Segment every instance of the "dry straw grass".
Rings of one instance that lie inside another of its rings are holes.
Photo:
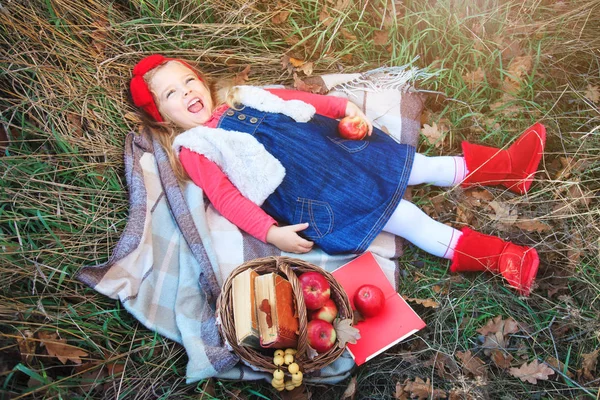
[[[86,391],[90,398],[192,398],[275,397],[274,393],[261,383],[184,384],[186,356],[179,346],[142,327],[118,305],[70,278],[81,265],[106,261],[123,228],[128,207],[122,171],[122,149],[125,133],[138,128],[126,89],[132,65],[143,55],[155,52],[196,60],[205,71],[222,76],[232,75],[252,65],[251,83],[292,83],[291,75],[281,68],[280,57],[285,53],[315,62],[315,73],[362,70],[384,64],[401,65],[419,54],[421,66],[432,64],[446,69],[429,89],[444,91],[455,100],[431,106],[434,113],[451,121],[453,138],[467,137],[503,146],[534,120],[543,120],[549,131],[548,149],[537,189],[524,199],[493,189],[494,199],[517,207],[522,215],[549,224],[553,229],[539,232],[499,227],[485,210],[473,210],[478,228],[536,246],[543,257],[538,288],[530,299],[522,299],[502,287],[500,279],[487,275],[450,278],[446,264],[409,248],[400,261],[406,278],[400,290],[409,297],[432,297],[441,304],[437,309],[416,308],[429,325],[427,329],[355,373],[358,379],[356,398],[393,398],[396,382],[415,377],[431,378],[436,389],[469,391],[474,398],[504,398],[597,396],[599,381],[578,379],[582,356],[600,344],[599,210],[600,111],[586,90],[600,87],[600,0],[571,1],[438,1],[306,2],[158,0],[111,1],[103,0],[0,1],[0,121],[11,142],[4,157],[0,158],[0,332],[1,393],[11,398],[83,398]],[[563,377],[531,386],[494,367],[485,382],[463,373],[441,379],[430,362],[432,356],[479,348],[476,330],[495,315],[511,316],[530,328],[512,342],[522,360],[557,358],[566,364]],[[502,97],[497,87],[507,72],[500,50],[515,42],[534,57],[536,70],[513,101],[520,111],[495,111],[488,106]],[[30,333],[55,332],[89,354],[83,359],[85,370],[61,364],[37,343],[29,357],[19,345]],[[461,76],[481,65],[491,75],[479,90],[468,90]],[[313,390],[316,397],[340,397],[347,382]],[[369,38],[380,29],[389,31],[389,47],[375,46]],[[445,197],[453,208],[465,199],[461,191],[452,191]],[[292,12],[284,23],[272,22],[282,8]],[[107,369],[124,364],[124,373],[108,376]],[[455,209],[439,218],[455,224]],[[458,151],[457,141],[452,139],[444,154]],[[441,152],[423,145],[421,151]],[[498,45],[497,32],[507,41]],[[331,19],[322,19],[325,8]]]

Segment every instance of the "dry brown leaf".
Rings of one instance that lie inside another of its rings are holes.
[[[495,213],[492,217],[492,219],[503,224],[510,225],[514,224],[518,220],[518,215],[517,211],[507,204],[494,200],[489,202],[489,206],[493,209]]]
[[[319,21],[323,23],[326,27],[330,26],[333,22],[333,18],[330,15],[327,10],[327,7],[323,7],[319,15]]]
[[[356,384],[357,380],[356,376],[353,376],[350,380],[346,389],[342,395],[341,400],[350,400],[354,399],[356,392]]]
[[[79,137],[83,137],[83,128],[82,123],[81,116],[71,112],[67,112],[66,115],[67,120],[68,124],[71,128],[75,135]]]
[[[415,298],[411,298],[404,296],[402,296],[405,300],[410,302],[414,302],[428,308],[437,308],[439,307],[439,303],[432,299],[433,298],[421,299]]]
[[[307,62],[298,68],[298,70],[302,71],[307,76],[308,76],[312,75],[313,69],[313,63],[311,62]]]
[[[20,337],[17,337],[17,341],[19,350],[20,351],[21,359],[25,364],[29,364],[32,360],[35,355],[35,351],[37,343],[34,337],[34,335],[31,330],[25,329],[27,330],[22,331]]]
[[[281,24],[287,20],[290,14],[290,11],[285,10],[281,10],[271,18],[271,22],[275,24]],[[284,8],[284,6],[282,3],[278,3],[277,8],[280,9]]]
[[[448,396],[445,391],[439,389],[435,389],[432,387],[429,377],[426,382],[417,377],[413,382],[407,379],[404,383],[404,387],[403,390],[411,394],[411,398],[416,398],[420,400],[431,399],[444,399]]]
[[[456,214],[456,218],[457,222],[467,225],[473,225],[474,213],[469,209],[471,208],[462,204],[458,204],[457,207]]]
[[[410,398],[409,397],[408,393],[404,391],[404,386],[402,383],[398,382],[396,384],[396,388],[395,392],[394,397],[395,400],[407,400]]]
[[[294,84],[293,86],[298,90],[313,93],[319,93],[321,92],[323,88],[321,85],[315,84],[308,84],[298,77],[296,73],[295,72],[293,76],[294,80]]]
[[[526,75],[527,76],[531,71],[532,69],[533,60],[531,56],[519,56],[521,57],[516,57],[509,63],[508,70],[508,78],[518,83],[520,83]]]
[[[593,103],[597,103],[600,102],[600,89],[596,86],[594,86],[590,84],[589,83],[586,90],[584,93],[584,97],[593,102]]]
[[[510,317],[505,320],[502,319],[502,316],[498,316],[490,320],[489,320],[485,326],[476,331],[486,337],[482,346],[486,355],[490,355],[495,349],[502,349],[506,348],[507,335],[510,334],[517,333],[520,329],[517,322],[511,317]]]
[[[89,354],[76,346],[68,345],[66,339],[58,339],[57,334],[45,332],[38,332],[38,336],[41,342],[46,348],[49,355],[57,357],[64,365],[69,360],[76,364],[81,364],[81,357],[85,357]]]
[[[592,374],[596,369],[598,358],[599,352],[600,354],[600,349],[596,349],[595,351],[586,354],[582,354],[582,367],[581,371],[583,376],[586,380],[590,380],[590,381],[595,379],[594,375]]]
[[[494,200],[494,196],[489,190],[485,189],[470,189],[465,192],[465,195],[469,196],[475,199],[487,202]]]
[[[544,232],[551,231],[552,227],[545,223],[538,220],[518,220],[514,225],[519,228],[531,232]]]
[[[429,144],[436,145],[434,146],[438,148],[442,147],[443,143],[444,132],[438,127],[437,123],[433,122],[431,125],[425,124],[421,130],[421,132],[426,138]]]
[[[502,319],[502,316],[497,316],[487,322],[486,325],[476,331],[484,336],[486,335],[498,333],[502,333],[503,335],[517,333],[520,329],[518,323],[511,317],[507,318],[506,320]]]
[[[462,77],[468,88],[472,90],[479,86],[480,83],[484,81],[485,77],[485,74],[481,67],[478,67],[478,69],[474,71],[470,71],[464,74]]]
[[[341,28],[340,31],[343,37],[348,40],[355,41],[357,40],[357,37],[347,29],[345,28]]]
[[[467,372],[476,377],[485,377],[487,374],[486,364],[478,357],[472,355],[470,349],[465,352],[457,351],[456,355],[461,361],[464,368]]]
[[[584,247],[585,243],[579,230],[575,229],[572,233],[572,239],[568,242],[569,249],[567,252],[568,266],[571,271],[575,271],[576,268],[584,251]]]
[[[105,49],[107,44],[108,38],[108,28],[110,27],[110,23],[105,18],[101,17],[96,20],[92,25],[93,28],[91,34],[92,43],[92,47],[95,52],[98,56],[104,57],[105,53]]]
[[[455,360],[451,357],[441,352],[434,353],[432,356],[423,366],[428,366],[433,365],[437,373],[442,379],[451,381],[455,380],[460,370]]]
[[[494,349],[491,353],[491,358],[495,365],[501,369],[505,369],[509,368],[514,357],[510,354],[498,349]]]
[[[564,363],[553,357],[548,357],[544,362],[551,366],[560,371],[563,371],[569,378],[573,378],[574,374],[570,371],[567,369],[565,373],[565,367]]]
[[[573,173],[581,172],[587,169],[590,165],[590,161],[585,159],[576,159],[572,157],[564,157],[562,156],[558,158],[561,165],[561,169],[557,172],[554,178],[556,180],[564,180],[568,179],[571,175]]]
[[[350,317],[342,320],[340,318],[336,318],[333,323],[336,332],[338,343],[338,348],[344,348],[346,345],[346,343],[356,344],[357,340],[361,338],[360,332],[358,329],[352,326],[353,321]]]
[[[250,64],[249,66],[248,64],[244,69],[243,71],[237,73],[233,79],[233,84],[236,85],[242,85],[244,84],[248,81],[251,68]]]
[[[509,374],[520,379],[524,382],[528,382],[536,385],[538,380],[548,380],[549,376],[553,375],[555,372],[549,367],[544,363],[539,363],[536,359],[529,364],[525,363],[518,368],[509,368]]]
[[[373,35],[373,40],[375,45],[385,46],[387,44],[389,35],[388,31],[384,30],[377,30]]]

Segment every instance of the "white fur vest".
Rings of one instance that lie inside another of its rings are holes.
[[[194,152],[201,154],[219,166],[224,173],[244,196],[259,206],[263,204],[266,199],[281,183],[285,175],[285,167],[273,156],[252,136],[243,132],[198,126],[179,135],[174,139],[173,148],[178,156],[182,146]],[[308,122],[313,116],[316,110],[313,106],[298,100],[284,100],[263,89],[252,86],[239,86],[239,101],[244,105],[265,112],[279,113],[289,116],[297,122]]]

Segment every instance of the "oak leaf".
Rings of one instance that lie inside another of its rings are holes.
[[[321,85],[307,83],[298,77],[296,73],[295,72],[293,76],[294,80],[294,87],[298,90],[313,93],[318,93],[322,92],[323,88]]]
[[[425,124],[421,130],[421,132],[426,138],[429,144],[436,145],[434,146],[438,148],[442,146],[443,142],[444,132],[438,127],[437,123],[433,122],[431,125]]]
[[[530,219],[526,220],[524,219],[522,220],[518,220],[514,225],[519,228],[531,232],[544,232],[551,231],[552,227],[545,223],[538,220],[534,220]]]
[[[461,361],[465,370],[475,377],[485,377],[487,374],[486,364],[478,357],[472,355],[470,349],[465,352],[457,351],[456,355]]]
[[[593,103],[597,103],[600,102],[600,90],[597,86],[593,86],[589,83],[586,90],[584,93],[584,97],[593,102]]]
[[[518,215],[517,211],[507,204],[494,200],[489,202],[489,206],[493,209],[496,214],[491,217],[496,221],[503,224],[510,225],[514,224],[518,220]]]
[[[71,361],[76,364],[81,364],[81,357],[85,357],[89,354],[77,347],[67,344],[67,339],[58,339],[57,334],[44,332],[39,332],[38,335],[41,342],[46,348],[49,355],[58,358],[61,363],[66,364],[67,361]]]
[[[600,354],[600,349],[596,349],[596,350],[590,353],[582,354],[582,367],[581,371],[583,376],[586,380],[594,380],[595,378],[592,373],[596,369],[598,358],[599,352]]]
[[[336,332],[338,343],[338,348],[344,348],[346,345],[346,343],[356,344],[357,340],[361,338],[360,331],[356,328],[352,326],[353,321],[352,318],[348,318],[344,319],[336,318],[333,325]]]
[[[509,368],[514,357],[510,354],[498,349],[494,349],[491,353],[491,358],[495,365],[501,369],[505,369]]]
[[[272,17],[271,20],[273,24],[281,24],[287,20],[290,14],[290,11],[282,10],[281,10]],[[280,3],[278,3],[278,8],[280,9],[284,6]]]
[[[375,45],[385,46],[387,43],[389,34],[387,31],[383,30],[378,30],[380,31],[376,31],[373,35],[373,40]]]
[[[32,360],[35,355],[35,352],[37,343],[31,330],[26,329],[21,333],[22,337],[17,337],[17,341],[19,350],[20,351],[21,359],[25,364],[29,364]]]
[[[486,337],[482,346],[486,355],[490,355],[494,349],[502,349],[506,347],[507,335],[517,333],[520,329],[518,324],[511,316],[505,320],[501,316],[497,316],[491,320],[489,320],[485,326],[476,331]]]
[[[528,382],[536,385],[538,380],[548,380],[549,376],[554,374],[555,372],[549,367],[544,363],[539,363],[536,359],[529,364],[525,363],[518,368],[510,368],[509,372],[511,375],[520,379],[524,382]]]
[[[349,382],[347,387],[342,395],[341,400],[353,400],[356,394],[356,384],[357,380],[356,376],[353,376]]]
[[[403,391],[407,392],[411,394],[411,398],[416,398],[420,400],[431,399],[444,399],[448,396],[445,391],[439,389],[435,389],[432,387],[429,377],[426,382],[417,377],[413,382],[407,379],[404,383]]]
[[[470,71],[464,74],[462,77],[468,88],[472,90],[479,86],[480,83],[484,81],[485,78],[485,74],[481,67],[479,67],[474,71]]]
[[[421,299],[415,298],[411,298],[404,296],[403,297],[405,300],[410,302],[414,302],[428,308],[437,308],[439,307],[439,303],[432,299],[433,298]]]

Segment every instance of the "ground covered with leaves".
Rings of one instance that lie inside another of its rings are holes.
[[[186,355],[180,346],[144,328],[117,303],[74,281],[73,274],[82,266],[106,261],[125,225],[128,205],[122,166],[123,137],[139,123],[128,100],[127,85],[132,64],[152,52],[195,60],[206,72],[253,84],[284,83],[302,90],[320,91],[308,78],[322,73],[363,71],[385,65],[412,65],[440,72],[420,87],[429,92],[418,151],[431,155],[459,155],[461,139],[494,146],[506,146],[525,128],[538,120],[548,127],[547,149],[531,193],[521,197],[497,188],[441,190],[430,186],[414,187],[407,195],[435,219],[459,228],[466,226],[522,244],[536,246],[542,261],[533,294],[525,299],[503,285],[502,278],[486,274],[450,275],[447,261],[431,257],[407,244],[400,260],[402,278],[399,290],[427,324],[426,328],[361,367],[338,385],[311,385],[288,397],[350,399],[520,399],[599,398],[600,296],[599,186],[600,178],[600,0],[360,0],[278,1],[110,0],[15,0],[0,2],[0,98],[2,155],[0,162],[0,398],[127,399],[276,398],[280,395],[264,382],[203,381],[193,385],[185,385]]]

